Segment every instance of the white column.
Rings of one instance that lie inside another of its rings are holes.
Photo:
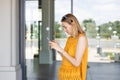
[[[19,63],[19,0],[0,0],[0,80],[22,80],[21,71],[21,67]]]

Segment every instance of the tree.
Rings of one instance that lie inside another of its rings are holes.
[[[120,36],[120,21],[114,21],[113,25],[115,26],[115,30],[117,31],[117,35]]]
[[[117,31],[117,35],[120,36],[120,21],[115,21],[113,22],[109,21],[108,23],[104,23],[100,25],[96,26],[96,24],[94,20],[92,19],[87,19],[83,20],[83,21],[81,25],[84,30],[85,28],[84,32],[85,31],[87,35],[87,37],[92,38],[96,38],[97,34],[98,33],[99,33],[101,38],[110,39],[111,37],[112,34],[113,36],[113,31]],[[56,38],[62,38],[66,37],[66,36],[63,30],[62,29],[61,24],[60,24],[57,22],[55,22],[55,28]],[[97,27],[99,27],[99,31],[96,30]],[[111,30],[109,30],[109,27],[111,27]]]
[[[113,21],[115,22],[110,22],[99,25],[101,26],[100,29],[101,33],[100,31],[101,35],[101,37],[104,38],[108,39],[112,37],[110,36],[113,35],[113,31],[117,31],[117,35],[120,36],[120,21]],[[112,30],[109,30],[109,28],[110,26]]]
[[[94,20],[90,19],[86,19],[82,22],[82,26],[86,28],[85,29],[86,33],[89,38],[95,38],[97,33],[96,28],[96,24]]]

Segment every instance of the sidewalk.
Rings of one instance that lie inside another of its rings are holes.
[[[96,62],[109,63],[114,61],[109,59],[111,58],[109,57],[102,57],[97,53],[97,49],[95,48],[89,48],[89,49],[88,53],[89,51],[88,56],[88,62]]]

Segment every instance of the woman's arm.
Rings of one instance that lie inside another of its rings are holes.
[[[81,36],[78,41],[77,48],[76,46],[76,51],[75,58],[71,57],[65,50],[64,52],[64,49],[60,47],[58,43],[54,42],[49,42],[52,49],[54,49],[60,52],[61,54],[62,55],[71,62],[74,66],[78,67],[80,65],[82,58],[83,55],[86,47],[86,41],[87,43],[86,38],[85,36]]]
[[[87,37],[83,36],[79,38],[78,43],[76,49],[76,51],[75,58],[72,57],[66,52],[64,50],[61,52],[63,56],[67,58],[74,66],[78,67],[80,65],[82,58],[83,55],[86,47],[86,41],[87,43],[86,38]]]

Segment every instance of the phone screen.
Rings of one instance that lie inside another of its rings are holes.
[[[47,40],[50,41],[50,40],[47,36]]]

